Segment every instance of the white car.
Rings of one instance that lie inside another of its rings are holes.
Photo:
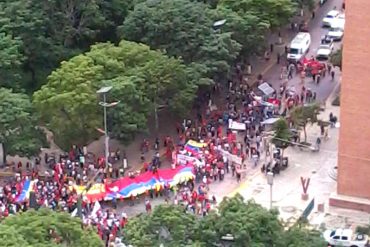
[[[327,60],[331,54],[334,48],[333,40],[328,37],[326,37],[326,38],[322,40],[322,42],[317,51],[317,52],[316,56],[317,60]]]
[[[355,247],[366,247],[369,242],[369,238],[367,235],[361,234],[353,234],[352,230],[348,229],[338,229],[334,230],[328,230],[324,232],[323,236],[326,242],[331,245],[334,246]]]
[[[327,13],[327,15],[323,18],[322,25],[324,27],[330,27],[331,25],[332,20],[333,20],[339,16],[340,14],[340,12],[336,10],[332,10]]]
[[[344,33],[344,30],[342,28],[338,27],[334,28],[330,28],[330,29],[327,35],[329,37],[335,41],[341,41],[343,37]]]

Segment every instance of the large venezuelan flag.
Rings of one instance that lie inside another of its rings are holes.
[[[179,183],[187,181],[195,177],[192,166],[180,166],[175,169],[158,169],[158,173],[154,174],[150,171],[144,173],[134,178],[130,178],[126,177],[120,179],[110,184],[107,184],[106,187],[107,194],[105,198],[106,200],[110,200],[114,198],[128,198],[142,194],[151,189],[159,189],[165,185],[173,186]]]
[[[23,186],[20,194],[16,197],[15,201],[18,202],[22,202],[28,199],[29,197],[29,195],[33,188],[34,181],[29,180],[25,180],[23,184]]]

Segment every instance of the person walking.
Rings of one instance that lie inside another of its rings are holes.
[[[329,63],[327,66],[328,73],[330,74],[332,69],[332,67]]]
[[[335,77],[335,71],[333,70],[332,69],[331,74],[332,81],[334,81]]]
[[[320,82],[321,76],[321,75],[319,74],[321,73],[317,74],[316,79],[317,86]]]
[[[293,78],[293,70],[290,68],[289,67],[288,73],[288,77],[287,77],[289,80]]]

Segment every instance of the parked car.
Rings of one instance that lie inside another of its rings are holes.
[[[334,44],[332,39],[329,37],[326,36],[322,39],[321,44],[318,49],[317,52],[316,56],[317,60],[327,60],[331,54],[334,48]]]
[[[324,232],[323,236],[325,240],[329,244],[333,246],[355,247],[366,247],[369,242],[369,238],[367,235],[363,234],[353,234],[352,230],[350,229],[337,229],[335,230],[328,230]]]
[[[344,19],[336,18],[336,19],[332,21],[331,26],[327,35],[335,41],[339,41],[342,40],[344,33],[345,21]]]
[[[322,25],[324,27],[331,27],[331,22],[340,15],[340,12],[336,10],[332,10],[327,13],[327,15],[323,18]]]

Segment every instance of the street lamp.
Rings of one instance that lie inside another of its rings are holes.
[[[104,126],[105,144],[105,163],[106,167],[108,167],[109,149],[109,139],[107,127],[107,108],[110,107],[116,106],[119,102],[120,101],[116,102],[108,103],[106,101],[106,94],[113,88],[110,86],[106,86],[108,87],[103,87],[98,90],[96,94],[103,95],[103,102],[99,102],[99,105],[104,107]]]
[[[268,172],[267,175],[267,182],[270,186],[270,211],[272,208],[272,193],[273,179],[274,175],[273,172]]]

